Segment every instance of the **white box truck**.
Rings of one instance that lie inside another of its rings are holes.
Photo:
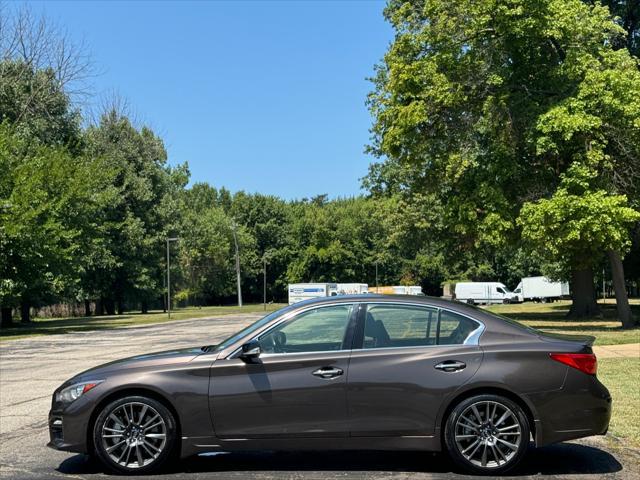
[[[544,276],[537,276],[533,277],[524,277],[513,292],[516,296],[518,302],[533,301],[546,303],[564,298],[570,296],[569,284],[566,282],[555,282]]]
[[[455,298],[459,301],[471,304],[483,304],[506,303],[511,303],[513,299],[514,295],[503,283],[497,282],[458,282],[455,287]]]
[[[368,293],[368,284],[364,283],[337,283],[337,295],[349,295],[364,294]]]
[[[302,301],[314,298],[319,298],[337,295],[337,283],[300,283],[298,284],[288,284],[288,299],[290,305]]]

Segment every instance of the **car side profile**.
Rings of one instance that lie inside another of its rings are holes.
[[[186,457],[203,452],[249,450],[395,450],[446,451],[461,468],[476,474],[501,474],[519,464],[532,441],[535,446],[606,433],[611,413],[611,396],[596,376],[596,359],[591,348],[592,338],[544,334],[476,307],[435,298],[368,294],[304,301],[273,312],[217,345],[138,356],[97,367],[68,380],[55,391],[49,418],[51,448],[95,455],[109,470],[121,473],[144,473],[157,470],[174,456]]]

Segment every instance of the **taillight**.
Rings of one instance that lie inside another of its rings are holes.
[[[553,360],[557,361],[579,370],[587,374],[595,375],[597,371],[597,360],[595,354],[575,353],[551,353],[550,356]]]

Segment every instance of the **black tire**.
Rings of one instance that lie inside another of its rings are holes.
[[[157,471],[173,458],[177,446],[177,426],[174,416],[161,402],[147,397],[134,395],[120,398],[106,405],[99,414],[93,426],[93,443],[96,457],[111,472],[123,474],[146,474]],[[112,458],[111,451],[114,456],[126,455],[125,459],[119,462]],[[117,438],[103,438],[103,435],[112,434]],[[134,421],[127,423],[130,415]],[[132,454],[135,461],[129,462]],[[122,420],[118,425],[114,419]],[[129,407],[133,408],[129,416]],[[157,420],[152,419],[157,413]],[[136,420],[136,409],[139,416]],[[127,433],[120,434],[120,430]],[[128,453],[123,450],[128,449]]]
[[[503,304],[510,304],[511,302],[511,300],[509,299],[503,299]]]
[[[466,303],[470,305],[474,305],[475,303],[476,302],[472,299],[468,299],[467,298]]]
[[[512,469],[519,464],[526,454],[530,439],[530,427],[526,416],[521,407],[510,399],[498,395],[484,394],[464,399],[452,409],[445,423],[444,438],[447,451],[454,462],[466,472],[483,475],[500,475]],[[480,429],[475,428],[468,424],[470,412],[475,411],[481,418],[472,413],[473,419]],[[506,419],[494,425],[493,420],[498,421],[508,411],[512,412]],[[519,433],[519,438],[514,441],[516,429]],[[498,428],[502,428],[505,432],[498,432]],[[508,447],[509,443],[517,448]],[[472,445],[476,440],[479,445]]]

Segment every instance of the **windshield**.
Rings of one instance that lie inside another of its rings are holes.
[[[213,351],[220,351],[226,348],[245,336],[249,335],[285,312],[285,311],[291,307],[286,307],[275,311],[265,316],[226,339],[216,346]]]

